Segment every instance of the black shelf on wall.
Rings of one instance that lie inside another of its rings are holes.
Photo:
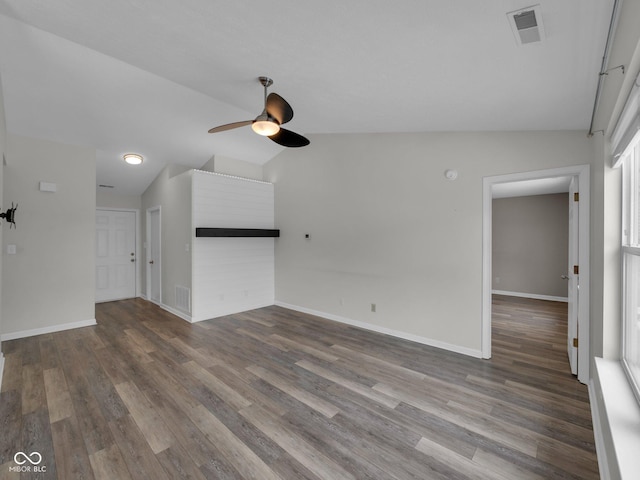
[[[210,228],[200,227],[196,229],[196,237],[280,237],[280,229],[262,229],[240,228]]]

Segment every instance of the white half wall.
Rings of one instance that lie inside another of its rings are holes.
[[[16,214],[17,229],[10,229],[3,225],[3,285],[2,294],[3,338],[18,332],[54,330],[60,326],[71,324],[83,325],[95,320],[95,209],[96,195],[95,178],[96,166],[94,149],[68,145],[9,134],[7,144],[3,206],[13,202],[19,205]],[[57,192],[45,192],[38,190],[41,181],[57,184]],[[7,245],[16,245],[16,254],[7,254]]]
[[[195,237],[195,229],[200,227],[221,228],[251,228],[274,229],[274,200],[272,184],[202,171],[193,171],[193,260],[192,321],[199,321],[274,304],[274,238],[217,238]]]

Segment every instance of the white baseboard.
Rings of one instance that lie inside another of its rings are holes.
[[[1,341],[6,341],[50,333],[89,326],[93,326],[97,324],[95,319],[55,325],[46,327],[15,332],[2,334],[0,338]]]
[[[545,295],[524,293],[518,292],[503,291],[499,290],[492,290],[492,294],[496,294],[501,295],[518,297],[535,299],[553,301],[568,303],[568,297],[562,297]]]
[[[3,376],[4,362],[5,362],[3,353],[1,351],[0,354],[0,392],[1,390]]]
[[[276,301],[275,305],[292,310],[301,312],[357,327],[376,332],[434,347],[477,358],[482,358],[482,354],[481,350],[476,350],[431,339],[392,329],[335,315],[299,306]]]
[[[159,304],[159,306],[163,309],[176,316],[190,323],[193,323],[192,318],[190,315],[177,309],[176,309],[165,304]]]
[[[228,307],[224,309],[219,308],[214,311],[209,310],[210,313],[205,316],[200,315],[191,317],[191,322],[196,323],[235,314],[272,306],[275,304],[273,300],[251,304],[242,304]]]

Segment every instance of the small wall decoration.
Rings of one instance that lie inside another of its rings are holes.
[[[14,227],[14,229],[16,225],[15,220],[15,213],[17,209],[18,205],[16,203],[15,208],[12,201],[12,207],[7,209],[7,211],[3,213],[0,213],[0,218],[4,218],[6,222],[10,223],[10,228]]]

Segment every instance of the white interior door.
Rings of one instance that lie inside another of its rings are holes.
[[[136,213],[131,211],[96,210],[96,302],[102,302],[136,297]]]
[[[576,344],[578,337],[579,290],[579,272],[574,269],[576,266],[579,270],[579,202],[575,196],[578,191],[578,181],[577,177],[573,177],[570,184],[569,195],[569,231],[568,271],[567,275],[568,279],[568,327],[567,344],[568,354],[571,371],[576,376],[578,372],[578,348]]]
[[[147,211],[147,298],[155,303],[160,304],[162,300],[161,295],[161,209],[158,207]]]

